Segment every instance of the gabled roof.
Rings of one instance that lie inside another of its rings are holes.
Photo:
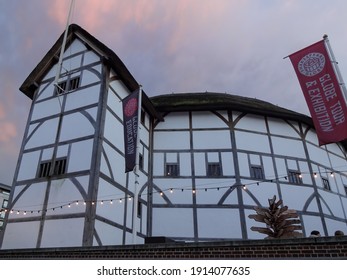
[[[139,84],[128,70],[124,64],[116,54],[109,48],[77,24],[71,24],[68,30],[66,50],[76,37],[77,38],[81,39],[87,47],[93,50],[103,58],[105,63],[108,63],[112,69],[116,72],[120,79],[131,92],[139,88]],[[61,47],[63,42],[64,32],[63,32],[56,42],[29,75],[20,87],[20,90],[32,100],[38,85],[45,75],[51,68],[54,64],[58,63]],[[154,116],[159,119],[161,118],[154,109],[146,94],[144,93],[142,101],[146,109]]]

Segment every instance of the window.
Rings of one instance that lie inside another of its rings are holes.
[[[65,174],[66,172],[66,158],[61,158],[63,159],[57,159],[55,163],[54,170],[54,175],[58,175]]]
[[[322,178],[323,188],[327,190],[331,190],[329,182],[329,180],[325,178]]]
[[[144,125],[145,124],[145,120],[146,114],[144,110],[141,110],[141,124]]]
[[[171,164],[166,164],[165,171],[165,176],[171,177],[175,177],[179,176],[179,165],[176,163],[169,163]]]
[[[265,179],[264,172],[263,173],[263,168],[260,166],[251,165],[250,173],[251,177],[251,178],[256,179]]]
[[[56,94],[58,95],[63,94],[66,90],[67,81],[63,81],[63,82],[58,83],[56,89]]]
[[[80,81],[80,77],[76,77],[72,79],[71,78],[69,85],[69,89],[67,90],[71,91],[75,89],[79,88]]]
[[[50,172],[51,167],[51,163],[50,161],[48,162],[42,162],[39,167],[38,178],[47,177],[48,177]]]
[[[4,199],[2,204],[2,208],[7,208],[8,204],[8,200]]]
[[[304,183],[302,181],[302,176],[300,172],[296,171],[288,171],[288,178],[290,183],[296,184],[300,184]]]
[[[54,170],[52,175],[61,175],[66,173],[66,167],[67,159],[65,158],[59,158],[61,159],[56,159],[54,166]],[[50,176],[50,172],[52,164],[52,162],[50,161],[45,161],[40,164],[38,173],[37,177],[39,178],[46,177]]]
[[[222,174],[221,175],[222,171],[221,173],[221,167],[220,163],[208,163],[207,168],[207,176],[214,177],[221,176]]]
[[[79,88],[80,81],[80,77],[74,77],[76,78],[72,78],[68,81],[63,81],[57,84],[56,90],[56,94],[58,95],[63,94],[69,91],[71,91],[75,89]]]
[[[142,204],[139,200],[138,202],[137,213],[138,218],[141,218],[142,214]]]
[[[139,169],[143,170],[144,165],[144,161],[143,156],[142,154],[139,154]]]

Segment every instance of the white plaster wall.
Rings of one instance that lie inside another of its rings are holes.
[[[12,209],[21,211],[18,215],[16,210],[11,214],[9,214],[9,219],[13,218],[24,217],[24,211],[28,212],[25,216],[32,217],[41,216],[41,213],[37,212],[42,210],[47,184],[46,182],[40,182],[42,183],[31,184],[29,188],[19,197],[18,196],[21,192],[27,185],[15,186],[14,192],[13,199],[18,199],[16,203],[12,205]],[[30,212],[33,211],[33,213]],[[16,233],[19,234],[21,233]]]
[[[64,115],[62,123],[62,125],[60,137],[60,141],[64,141],[83,137],[87,136],[92,135],[95,133],[95,129],[89,120],[83,114],[78,112],[73,114]]]
[[[85,53],[84,58],[83,64],[86,65],[90,65],[88,64],[94,63],[98,61],[100,61],[100,57],[97,55],[92,51],[89,51]]]
[[[183,176],[190,176],[192,175],[191,164],[191,157],[190,153],[179,153],[180,165],[180,175]]]
[[[233,185],[235,180],[222,178],[216,179],[206,178],[208,179],[196,179],[196,188],[197,190],[195,195],[197,204],[202,204],[217,205],[223,196],[229,189],[229,187]]]
[[[121,194],[121,191],[111,190],[112,186],[108,185],[104,182],[103,184],[99,186],[98,195],[98,200],[101,200],[105,199],[105,201],[102,205],[100,202],[97,205],[97,213],[100,217],[105,218],[122,226],[124,222],[124,210],[127,202],[124,194],[125,193]],[[106,200],[113,198],[112,203]]]
[[[156,176],[164,176],[164,155],[163,153],[155,152],[153,154],[153,175]]]
[[[295,137],[299,139],[300,138],[298,132],[294,129],[295,128],[298,129],[298,127],[295,123],[291,123],[294,125],[294,128],[285,121],[278,119],[272,118],[268,118],[268,122],[269,128],[270,133],[273,134],[291,137]]]
[[[347,219],[343,210],[343,206],[337,195],[334,194],[328,191],[322,190],[318,190],[319,193],[321,197],[322,197],[329,207],[329,209],[333,212],[331,213],[330,212],[324,203],[320,203],[322,204],[323,212],[326,214],[331,214],[335,216],[336,217]]]
[[[194,149],[230,149],[231,147],[230,131],[228,130],[216,130],[212,131],[193,131],[193,145]],[[189,142],[187,138],[187,145],[189,145]]]
[[[84,44],[83,44],[81,40],[77,39],[75,39],[65,51],[63,57],[64,59],[72,54],[82,51],[87,50],[87,49]],[[67,67],[66,69],[68,69]]]
[[[239,215],[239,210],[235,209],[197,209],[198,223],[198,232],[199,238],[220,238],[233,239],[242,237],[241,230]]]
[[[77,142],[72,144],[71,148],[71,152],[68,164],[68,172],[72,172],[86,170],[90,170],[91,164],[91,160],[93,145],[93,140],[84,140],[86,141]]]
[[[201,153],[198,152],[194,153],[195,176],[206,176],[206,168],[205,161],[206,161],[205,157],[205,153]]]
[[[124,151],[124,128],[122,123],[116,118],[107,110],[106,113],[105,123],[104,134],[105,138],[109,140],[112,144],[118,148],[119,150]]]
[[[200,128],[213,128],[211,129],[218,128],[226,128],[228,127],[226,123],[227,119],[222,119],[218,116],[210,112],[203,111],[201,112],[197,111],[199,112],[192,112],[192,127],[193,129]]]
[[[54,119],[49,119],[45,121],[44,122],[34,133],[25,145],[25,149],[27,149],[41,146],[51,144],[55,142],[58,124],[58,118],[52,118]]]
[[[330,166],[330,162],[328,156],[327,157],[327,152],[323,149],[308,143],[307,146],[309,154],[311,160],[325,166]]]
[[[253,219],[248,218],[249,215],[252,215],[257,213],[253,210],[251,210],[245,209],[246,224],[247,234],[248,239],[264,239],[267,235],[262,234],[258,232],[253,231],[250,229],[252,226],[259,227],[264,227],[264,223],[257,222]]]
[[[291,185],[281,184],[281,190],[282,194],[283,204],[288,206],[289,209],[295,209],[300,211],[304,210],[304,208],[305,204],[312,194],[313,194],[314,190],[312,187],[308,187]]]
[[[307,237],[310,236],[311,231],[316,230],[317,230],[324,236],[323,226],[322,225],[321,218],[317,216],[305,215],[303,215],[301,219],[301,222],[304,228],[305,228],[305,232]]]
[[[235,131],[235,137],[236,141],[237,149],[239,149],[258,152],[270,153],[270,147],[268,137],[267,135],[251,133],[249,132],[239,131]]]
[[[189,129],[189,114],[186,112],[171,112],[173,113],[169,113],[165,118],[164,122],[159,122],[155,128],[156,130],[165,129]]]
[[[115,227],[102,222],[96,219],[95,224],[95,228],[97,233],[101,240],[103,246],[112,245],[122,245],[123,235],[123,231],[118,228]],[[93,246],[98,246],[98,245],[94,240],[94,242]]]
[[[278,196],[279,197],[277,188],[276,183],[266,182],[261,182],[258,186],[254,181],[250,181],[244,180],[241,182],[246,185],[247,189],[242,191],[243,198],[243,202],[245,205],[249,205],[256,206],[257,204],[249,194],[249,193],[253,194],[256,198],[264,207],[268,207],[268,199],[272,199],[275,194],[278,200]]]
[[[303,143],[301,141],[292,139],[287,139],[285,138],[272,136],[271,138],[273,146],[274,152],[275,154],[289,156],[300,158],[305,158],[305,152],[303,147]]]
[[[167,131],[155,131],[154,134],[154,139],[153,141],[154,149],[164,149],[162,150],[168,149],[166,150],[175,149],[189,149],[190,147],[189,136],[189,132],[181,131],[175,131],[171,132]]]
[[[64,214],[79,213],[84,213],[86,208],[84,204],[83,205],[84,198],[80,192],[74,184],[68,179],[61,179],[57,180],[53,180],[51,185],[48,202],[48,206],[46,207],[50,210],[46,214],[52,216]],[[78,205],[74,202],[78,200]],[[66,206],[66,204],[70,204],[70,207]],[[88,186],[83,186],[87,189]],[[63,205],[63,208],[58,207]],[[55,208],[54,210],[51,208]]]
[[[10,223],[7,224],[1,249],[16,249],[35,248],[37,243],[39,227],[40,223],[39,221],[31,221],[33,222]],[[25,228],[25,235],[23,232],[23,228]]]
[[[39,161],[40,154],[39,150],[34,152],[24,153],[22,157],[18,174],[17,179],[19,181],[21,180],[32,179],[36,177],[37,170]]]
[[[327,218],[325,218],[325,222],[327,226],[328,232],[328,236],[334,236],[336,230],[342,230],[346,235],[347,231],[347,226],[345,222],[342,222],[334,220]]]
[[[61,109],[60,104],[58,98],[55,98],[37,103],[35,103],[33,110],[31,121],[32,119],[32,121],[50,116],[55,114],[59,114],[61,111]]]
[[[249,167],[248,158],[246,153],[239,153],[241,152],[237,153],[238,160],[240,172],[240,176],[250,177],[250,171]]]
[[[43,230],[41,245],[42,248],[47,247],[63,247],[82,246],[82,242],[84,226],[84,218],[72,218],[70,219],[49,220],[45,220],[45,224]]]
[[[226,176],[233,176],[235,175],[234,164],[233,156],[231,152],[222,152],[221,155],[222,167],[223,171],[223,175]]]
[[[247,114],[247,115],[240,119],[236,125],[235,128],[238,128],[246,130],[261,132],[265,133],[267,132],[266,125],[264,117],[250,114]]]
[[[171,178],[166,178],[162,179],[154,179],[154,183],[160,190],[153,189],[152,195],[154,204],[168,204],[160,194],[160,191],[163,191],[164,195],[169,199],[171,203],[176,204],[191,204],[193,200],[192,199],[192,183],[191,179],[185,179],[177,178],[179,179]],[[170,191],[171,187],[173,190],[172,194]]]
[[[193,230],[193,209],[165,208],[160,208],[158,209],[153,209],[153,228],[152,235],[155,236],[178,237],[182,236],[183,237],[194,237]]]
[[[67,101],[66,99],[65,111],[69,111],[78,108],[98,103],[99,101],[99,97],[100,85],[96,85],[89,88],[87,88],[83,90],[78,90],[66,95]]]

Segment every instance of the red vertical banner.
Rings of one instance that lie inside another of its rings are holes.
[[[128,96],[122,100],[123,110],[123,115],[124,137],[124,143],[125,165],[125,173],[129,172],[133,170],[136,164],[136,149],[138,126],[139,94],[139,90],[136,90]]]
[[[297,52],[289,56],[294,68],[308,106],[316,131],[320,145],[338,142],[347,139],[347,106],[340,86],[332,65],[324,40],[322,40]]]

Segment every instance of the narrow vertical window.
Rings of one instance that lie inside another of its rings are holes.
[[[171,177],[175,177],[179,176],[179,165],[176,163],[169,163],[171,164],[166,164],[165,171],[165,176]]]
[[[80,77],[74,77],[76,78],[72,78],[69,83],[69,87],[68,90],[71,91],[75,89],[79,88],[80,81]]]
[[[330,191],[331,189],[330,184],[328,179],[324,178],[322,178],[323,188]]]
[[[263,168],[261,166],[251,165],[250,170],[250,172],[251,178],[255,179],[259,179],[261,180],[265,179],[264,172],[263,173]]]
[[[301,173],[297,171],[289,170],[288,173],[288,178],[290,183],[296,184],[300,184],[304,183],[302,181],[302,177]]]

